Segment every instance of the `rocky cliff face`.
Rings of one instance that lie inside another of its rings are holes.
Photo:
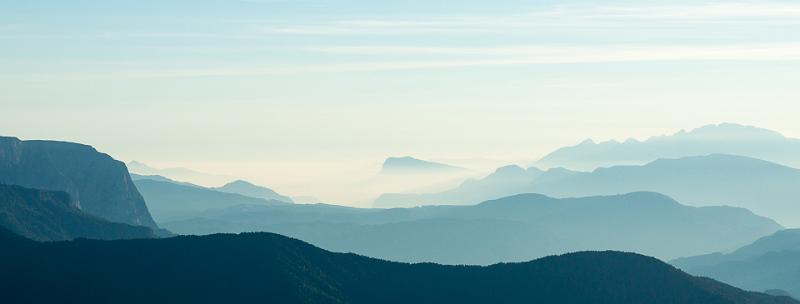
[[[139,226],[156,227],[142,197],[134,185],[125,165],[106,154],[100,153],[90,146],[72,143],[51,141],[24,141],[11,137],[0,137],[0,184],[17,185],[30,188],[61,191],[66,192],[70,198],[70,204],[86,213],[111,221]]]

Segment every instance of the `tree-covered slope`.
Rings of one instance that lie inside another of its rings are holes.
[[[650,303],[700,304],[733,303],[798,303],[789,298],[746,292],[711,280],[692,277],[656,259],[635,254],[615,252],[583,252],[550,257],[524,263],[487,266],[444,266],[433,264],[406,264],[373,259],[350,254],[331,253],[296,240],[273,234],[251,234],[122,241],[78,241],[34,244],[0,239],[5,249],[0,255],[0,288],[5,300],[12,302],[67,303],[84,302],[145,303],[150,302],[173,303],[520,303]]]

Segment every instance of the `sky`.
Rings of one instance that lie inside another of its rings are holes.
[[[644,138],[721,122],[735,122],[777,130],[788,136],[800,137],[800,85],[800,4],[796,1],[463,1],[270,0],[188,1],[16,1],[0,0],[0,134],[28,139],[55,139],[85,143],[124,161],[137,160],[160,167],[181,166],[253,180],[294,195],[313,194],[341,202],[354,199],[347,185],[371,178],[385,157],[408,155],[485,170],[508,163],[527,164],[558,147],[592,138],[596,140]]]

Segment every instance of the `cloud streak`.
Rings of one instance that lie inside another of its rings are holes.
[[[581,64],[623,62],[690,61],[800,61],[800,43],[783,43],[779,44],[709,45],[701,46],[663,45],[560,46],[555,45],[471,48],[443,47],[363,46],[350,46],[306,49],[306,51],[343,53],[350,54],[376,54],[441,55],[450,59],[419,59],[400,61],[361,62],[262,67],[186,68],[139,70],[122,70],[115,72],[48,75],[15,75],[15,79],[26,79],[32,81],[43,81],[123,79],[207,77],[257,77],[288,74],[327,73],[349,73],[408,70],[482,67],[527,66],[549,64]]]
[[[672,6],[614,6],[592,7],[557,7],[521,14],[502,16],[454,16],[424,19],[368,19],[335,21],[317,24],[282,26],[268,25],[259,27],[260,32],[268,34],[306,35],[401,35],[507,33],[511,31],[535,30],[544,27],[627,27],[631,22],[642,26],[641,21],[676,23],[696,23],[700,22],[717,23],[723,22],[760,23],[783,23],[800,24],[800,4],[774,3],[746,3],[731,2],[711,4]]]

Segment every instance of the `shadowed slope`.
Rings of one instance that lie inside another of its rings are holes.
[[[788,298],[745,292],[710,280],[691,277],[655,259],[634,254],[614,252],[586,252],[550,257],[526,263],[493,265],[489,267],[394,263],[348,254],[331,253],[283,236],[262,233],[127,241],[85,241],[24,245],[1,240],[7,249],[0,261],[0,289],[6,299],[15,302],[35,301],[53,303],[82,302],[142,303],[156,300],[161,302],[242,303],[490,303],[676,303],[720,304],[727,303],[798,303]]]
[[[151,228],[110,222],[84,213],[70,204],[70,199],[68,193],[38,190],[0,184],[0,226],[8,230],[31,239],[43,241],[69,240],[77,238],[108,239],[153,238],[154,234]]]

